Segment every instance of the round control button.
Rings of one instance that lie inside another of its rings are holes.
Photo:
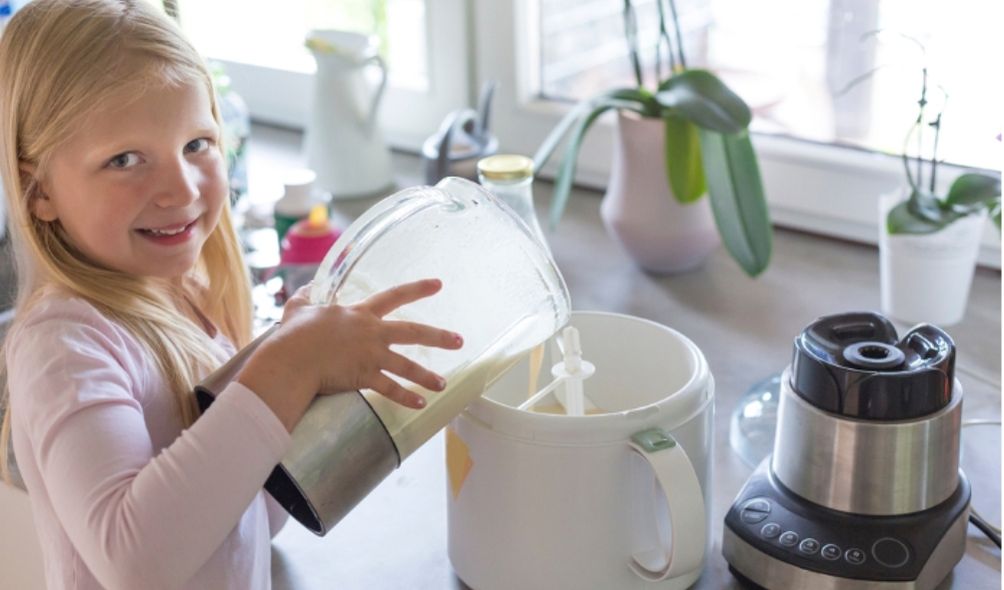
[[[765,498],[755,498],[746,502],[742,509],[747,510],[770,513],[771,509],[771,503]]]
[[[819,551],[820,545],[818,541],[812,538],[805,538],[799,545],[799,551],[805,554],[809,555],[813,555]]]
[[[751,524],[756,524],[766,519],[771,510],[771,506],[768,500],[764,498],[755,498],[745,503],[740,513],[740,518],[744,523]]]
[[[834,544],[827,544],[822,547],[821,554],[823,558],[831,561],[839,559],[842,555],[842,551],[840,547]]]
[[[773,523],[766,523],[761,529],[760,533],[763,537],[768,538],[772,538],[776,537],[780,534],[781,530],[780,524]]]
[[[784,546],[788,547],[792,547],[799,543],[799,535],[792,531],[785,531],[779,538],[779,543]]]
[[[910,555],[909,551],[903,542],[893,538],[886,537],[878,540],[873,544],[871,551],[873,557],[877,562],[886,567],[895,568],[901,567],[908,562]]]
[[[866,559],[865,552],[861,549],[857,548],[850,548],[845,552],[844,557],[847,562],[853,565],[860,565],[864,563]]]

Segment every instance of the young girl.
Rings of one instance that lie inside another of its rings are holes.
[[[380,293],[355,306],[311,306],[302,290],[287,305],[281,327],[259,348],[237,378],[199,420],[191,392],[195,383],[251,338],[251,308],[248,279],[229,214],[217,108],[207,68],[171,22],[146,0],[36,0],[13,17],[0,40],[0,157],[19,281],[16,319],[5,342],[9,402],[0,439],[0,452],[5,456],[10,438],[28,492],[43,552],[48,588],[169,588],[246,589],[270,587],[270,538],[286,518],[262,490],[263,482],[290,445],[290,432],[316,394],[371,388],[409,407],[422,407],[424,398],[400,386],[389,373],[435,391],[444,388],[443,379],[389,349],[394,343],[460,348],[459,335],[421,325],[382,319],[395,308],[438,292],[439,281],[420,281]]]

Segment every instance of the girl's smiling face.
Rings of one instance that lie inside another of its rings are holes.
[[[178,85],[150,85],[138,95],[121,92],[85,120],[69,139],[54,151],[41,186],[43,195],[33,202],[33,212],[40,220],[59,221],[72,244],[95,263],[131,275],[171,279],[179,278],[195,265],[202,247],[216,225],[228,195],[225,167],[218,145],[220,132],[212,114],[209,92],[203,83],[193,82]]]

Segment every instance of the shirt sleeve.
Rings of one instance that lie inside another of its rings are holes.
[[[195,573],[230,533],[290,444],[290,437],[278,419],[257,395],[237,382],[227,387],[208,411],[155,457],[141,406],[133,393],[134,381],[120,347],[132,344],[98,321],[51,318],[23,328],[8,355],[12,411],[19,426],[25,428],[47,494],[59,520],[77,551],[100,583],[109,588],[178,588]]]

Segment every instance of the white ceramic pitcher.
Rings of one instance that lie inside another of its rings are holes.
[[[392,186],[390,153],[377,123],[378,108],[386,85],[387,70],[377,50],[375,37],[353,32],[330,30],[316,30],[309,33],[305,44],[313,54],[317,63],[311,111],[305,138],[305,149],[308,165],[317,175],[317,185],[337,199],[371,195]],[[374,68],[379,71],[379,81],[375,87],[367,80],[366,71]]]

